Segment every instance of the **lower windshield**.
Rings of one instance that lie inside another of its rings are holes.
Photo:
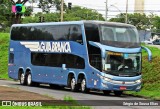
[[[136,28],[135,27],[116,26],[101,25],[100,27],[101,39],[101,43],[106,45],[118,47],[129,48],[139,47],[140,45],[139,36]]]
[[[112,52],[108,51],[107,54],[107,58],[105,60],[103,71],[110,74],[118,76],[135,76],[140,74],[141,70],[141,53],[133,54],[124,53],[120,53]]]

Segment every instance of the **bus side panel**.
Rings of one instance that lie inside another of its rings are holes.
[[[87,83],[87,87],[91,89],[96,89],[98,86],[99,81],[100,82],[97,76],[97,73],[98,71],[91,68],[86,70],[86,74],[87,78],[86,76],[87,81],[86,79]]]
[[[61,73],[61,68],[52,67],[40,66],[32,66],[32,80],[36,82],[45,83],[53,84],[57,84],[61,83],[62,78]]]
[[[9,77],[14,79],[18,79],[18,72],[21,67],[22,69],[25,68],[25,56],[24,47],[19,46],[19,43],[17,42],[10,41],[9,56],[9,64],[8,71]],[[11,56],[12,54],[13,56],[14,57]]]

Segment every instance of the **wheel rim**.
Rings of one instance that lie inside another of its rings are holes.
[[[82,92],[85,91],[86,83],[85,79],[83,79],[81,83],[81,90]]]
[[[20,84],[24,84],[24,74],[22,72],[20,79]]]
[[[71,89],[74,90],[75,86],[75,78],[72,78],[71,83]]]
[[[28,85],[31,85],[31,74],[28,74],[27,81]]]

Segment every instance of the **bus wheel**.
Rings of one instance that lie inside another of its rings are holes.
[[[75,77],[72,77],[70,84],[71,88],[71,91],[77,91],[78,89],[76,83]]]
[[[108,95],[112,92],[110,90],[103,90],[104,95]]]
[[[114,94],[117,96],[121,96],[123,92],[124,91],[114,91]]]
[[[30,73],[28,74],[27,75],[27,84],[28,86],[32,86],[32,77]]]
[[[21,73],[20,76],[20,83],[21,85],[25,85],[25,77],[24,73]]]
[[[84,79],[86,78],[82,79],[81,84],[81,92],[86,93],[88,93],[90,91],[86,86],[86,79]]]

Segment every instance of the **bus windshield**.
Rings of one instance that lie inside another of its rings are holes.
[[[101,43],[106,45],[118,47],[128,48],[139,47],[140,45],[140,43],[138,33],[136,28],[135,27],[125,26],[115,26],[101,25],[100,27],[101,39]]]
[[[107,54],[107,56],[105,60],[104,67],[103,71],[109,74],[115,75],[118,76],[135,76],[140,74],[141,70],[141,55],[140,53],[132,54],[124,53],[120,53],[112,52],[108,51]]]

